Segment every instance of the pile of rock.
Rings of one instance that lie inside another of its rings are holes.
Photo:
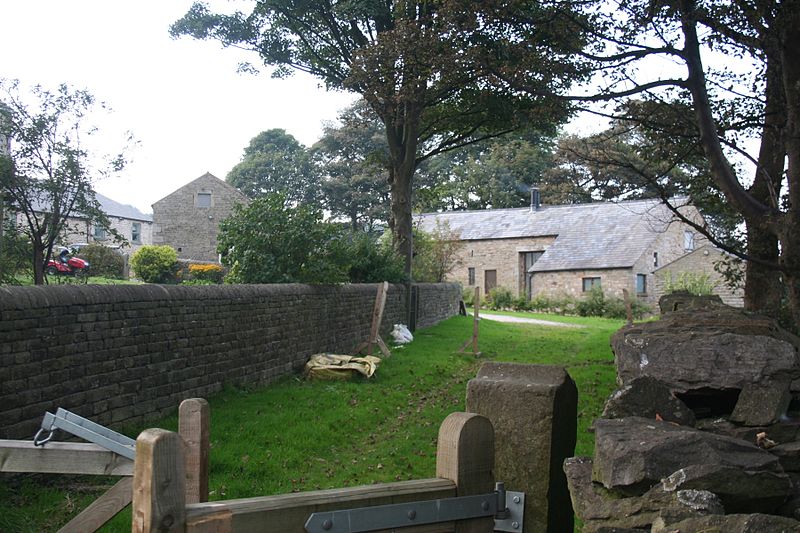
[[[713,299],[700,301],[684,298],[663,299],[661,320],[624,327],[613,336],[612,343],[620,388],[610,396],[601,419],[595,420],[595,458],[570,458],[564,464],[575,512],[584,521],[584,533],[619,532],[686,533],[704,531],[732,533],[757,532],[800,532],[800,414],[794,409],[800,394],[800,339],[781,329],[773,320],[722,305]]]

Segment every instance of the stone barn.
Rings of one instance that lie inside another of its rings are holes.
[[[654,273],[659,268],[678,259],[704,245],[706,241],[695,229],[680,220],[657,199],[565,205],[545,205],[533,204],[528,208],[496,209],[419,214],[415,219],[421,229],[429,231],[445,226],[465,244],[460,252],[459,265],[449,276],[449,280],[459,282],[465,287],[480,287],[483,294],[495,287],[507,287],[517,296],[580,297],[599,285],[607,295],[621,297],[624,288],[644,303],[652,305],[657,302]],[[703,223],[702,215],[692,206],[685,205],[681,209],[685,215],[699,224]],[[713,263],[709,260],[696,267],[713,272]],[[697,260],[703,262],[708,256],[699,256]]]
[[[153,244],[173,246],[179,258],[194,261],[219,262],[219,255],[217,251],[217,238],[220,222],[229,216],[236,204],[246,204],[250,201],[244,195],[231,185],[209,173],[206,173],[153,204]]]

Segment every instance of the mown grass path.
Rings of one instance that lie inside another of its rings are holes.
[[[564,365],[577,384],[579,392],[578,455],[591,455],[594,439],[587,430],[613,388],[615,375],[609,337],[623,322],[603,319],[573,318],[520,313],[516,315],[583,325],[584,329],[481,321],[480,358],[455,352],[472,335],[472,317],[455,317],[432,328],[418,331],[413,344],[394,348],[392,357],[384,361],[373,378],[342,382],[308,382],[299,377],[289,377],[258,391],[228,390],[211,398],[211,432],[210,498],[216,500],[430,477],[434,476],[436,438],[440,423],[450,412],[464,410],[466,386],[484,360]],[[28,476],[0,476],[0,531],[54,531],[109,486],[113,479]],[[105,528],[109,531],[130,531],[130,512],[124,512]],[[147,425],[177,430],[176,416]],[[123,432],[134,437],[142,428],[122,428]]]

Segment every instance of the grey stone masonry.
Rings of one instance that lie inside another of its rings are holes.
[[[496,436],[495,459],[495,476],[498,481],[504,481],[506,490],[525,492],[524,528],[520,533],[561,533],[573,530],[573,512],[565,475],[562,469],[563,461],[574,454],[577,432],[577,389],[575,383],[562,367],[511,363],[486,362],[481,367],[476,378],[468,382],[466,403],[467,410],[487,417],[492,423]]]
[[[45,412],[61,407],[105,425],[139,422],[168,413],[187,397],[204,397],[221,390],[224,384],[243,386],[265,384],[301,368],[311,354],[319,352],[349,353],[358,343],[368,338],[378,285],[285,285],[164,286],[146,285],[0,287],[0,438],[32,438]],[[420,284],[419,325],[430,325],[456,314],[461,293],[457,284]],[[405,315],[405,287],[393,284],[389,290],[382,325],[383,338]]]
[[[213,262],[218,262],[217,239],[220,223],[232,213],[235,205],[249,203],[248,199],[234,187],[209,173],[208,172],[153,204],[153,230],[152,243],[158,245],[168,245],[174,247],[179,258]]]

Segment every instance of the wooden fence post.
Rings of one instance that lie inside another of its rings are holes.
[[[182,440],[179,434],[160,429],[149,429],[142,432],[137,439],[133,482],[132,529],[133,533],[180,532],[185,531],[186,513],[185,490],[185,477]]]
[[[191,398],[183,401],[179,407],[179,433],[186,445],[184,459],[186,479],[186,503],[198,503],[208,501],[208,474],[210,439],[210,409],[207,401],[200,398]]]
[[[437,477],[449,479],[455,483],[457,496],[464,496],[488,493],[494,491],[494,430],[488,418],[472,413],[452,413],[443,422],[440,428],[437,447],[437,462],[436,473]],[[493,531],[494,517],[485,517],[456,523],[456,533],[484,533]]]

